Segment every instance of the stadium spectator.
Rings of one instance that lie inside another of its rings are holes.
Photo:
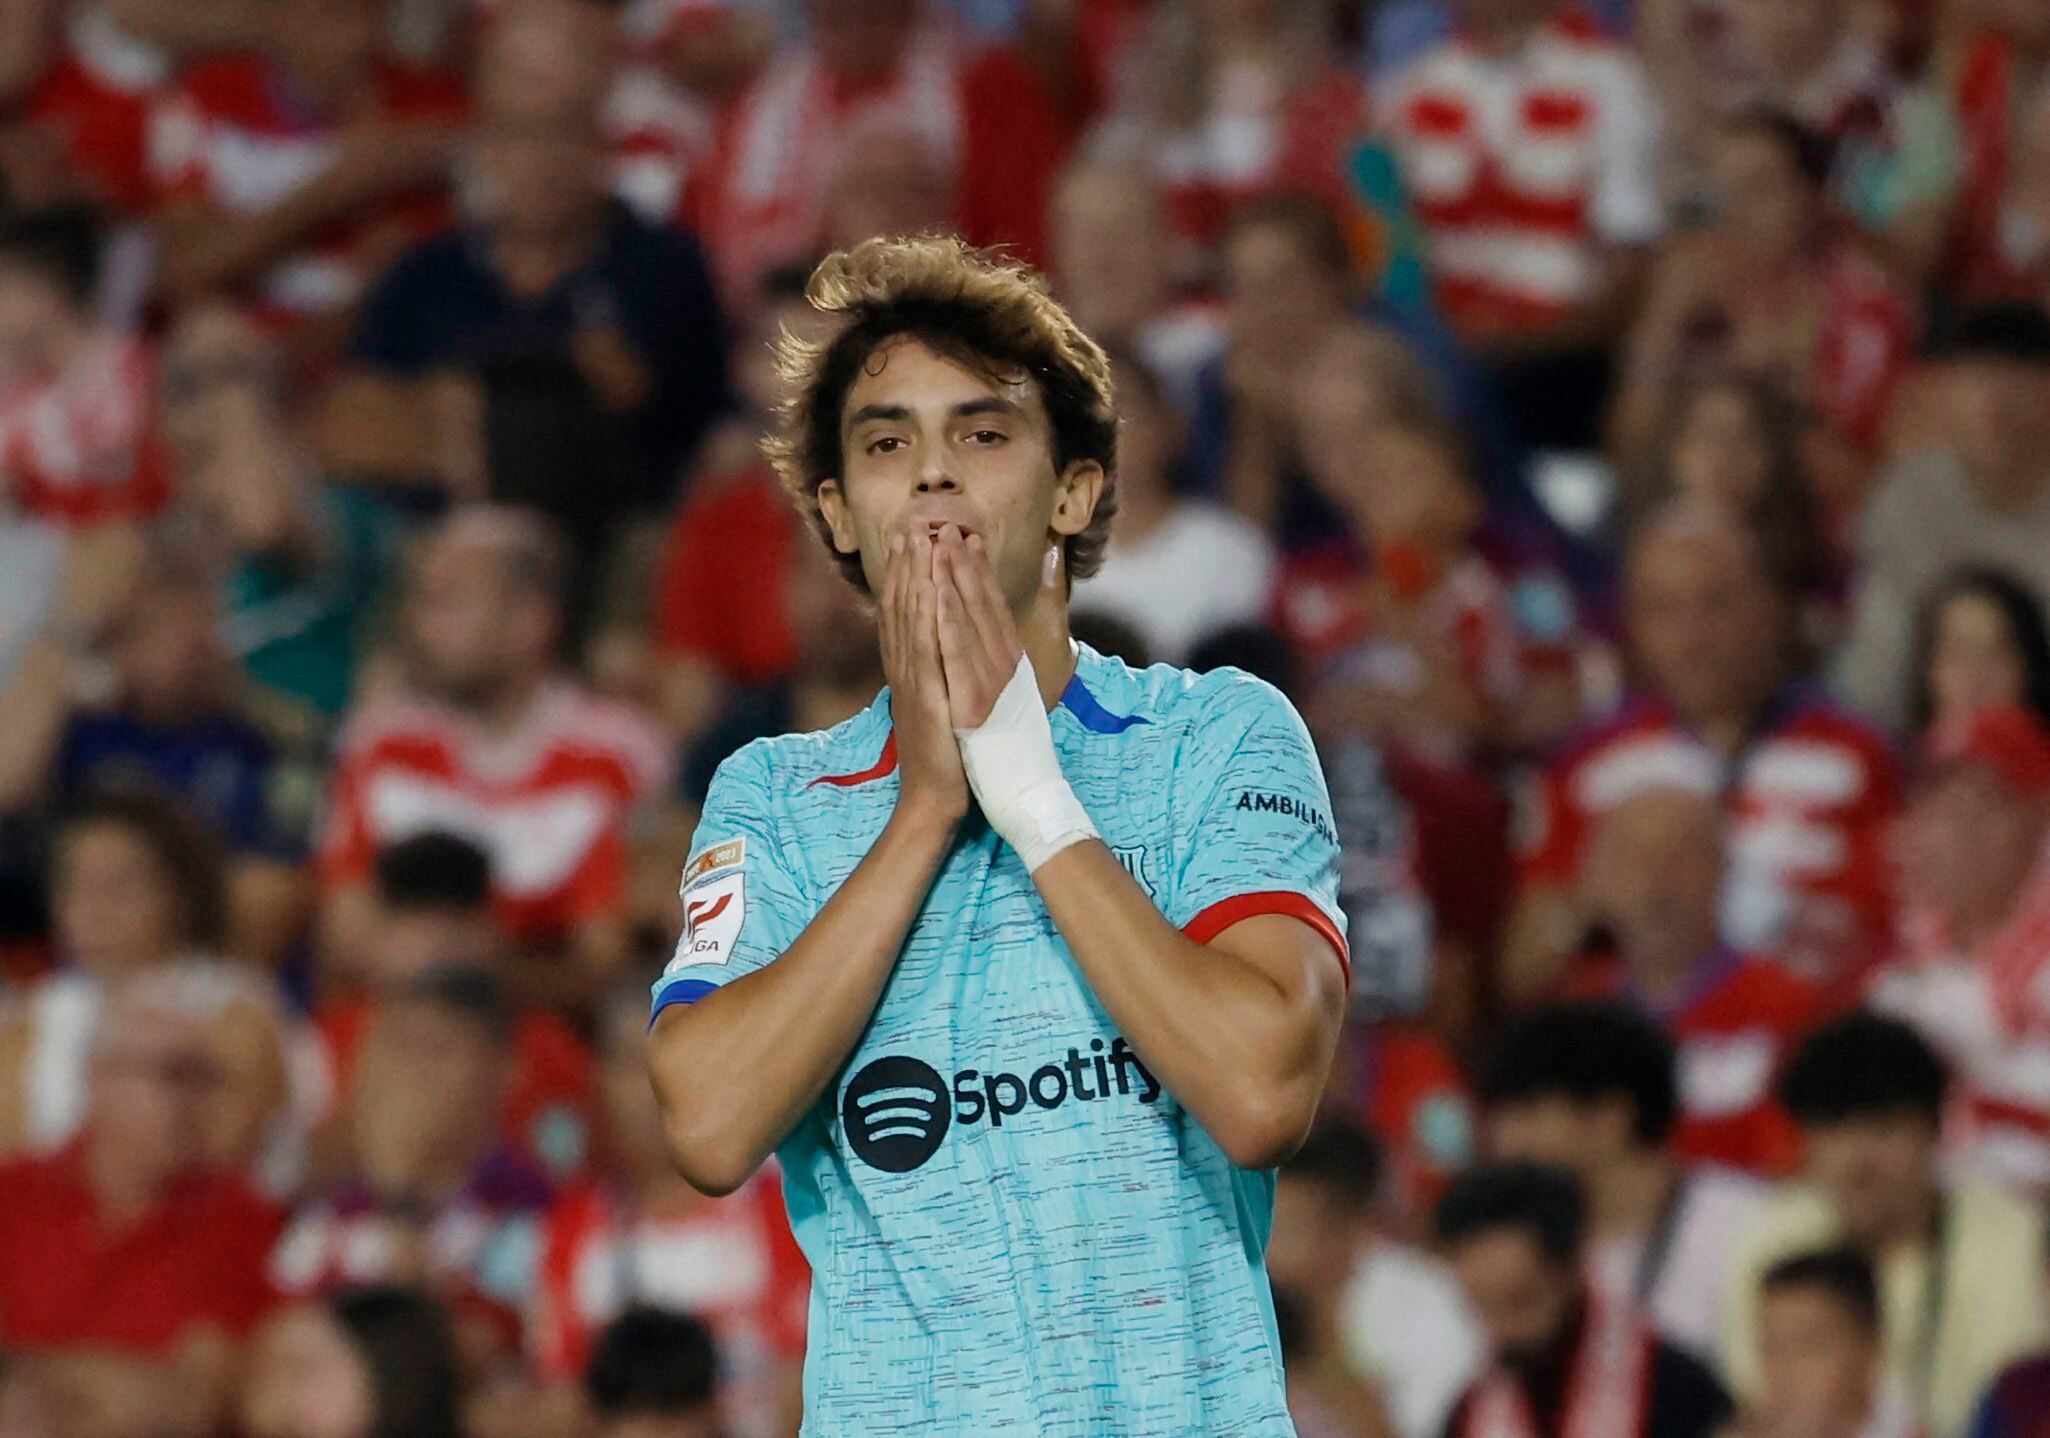
[[[2012,706],[1964,712],[1932,729],[1924,769],[1903,823],[1904,952],[1874,986],[1873,1004],[1910,1022],[1953,1067],[1952,1107],[1946,1133],[1947,1150],[1956,1165],[2027,1191],[2050,1194],[2050,1084],[2043,1071],[2050,1038],[2050,995],[2044,992],[2044,926],[2050,918],[2050,731],[2030,712]]]
[[[68,1431],[99,1438],[212,1431],[229,1398],[239,1345],[270,1303],[263,1258],[278,1229],[279,1215],[234,1176],[204,1162],[208,1098],[218,1074],[176,977],[141,975],[126,981],[111,995],[93,1039],[91,1097],[80,1138],[52,1154],[12,1159],[0,1167],[0,1185],[9,1197],[0,1207],[0,1348],[25,1356]]]
[[[1141,166],[1091,158],[1072,163],[1063,173],[1053,197],[1050,219],[1050,270],[1058,292],[1086,332],[1111,349],[1130,354],[1156,376],[1172,410],[1187,414],[1194,406],[1199,372],[1216,358],[1224,343],[1223,322],[1216,305],[1180,287],[1203,260],[1202,252],[1172,236],[1166,195],[1160,182]]]
[[[23,988],[0,1023],[0,1151],[56,1149],[75,1135],[85,1116],[92,1040],[109,986],[126,978],[218,952],[225,937],[227,897],[218,843],[199,820],[167,795],[145,789],[88,794],[59,818],[53,834],[49,906],[55,953],[63,967]]]
[[[1318,667],[1325,705],[1347,715],[1350,727],[1441,757],[1461,757],[1508,736],[1508,716],[1518,711],[1526,658],[1502,579],[1474,544],[1485,509],[1470,472],[1467,446],[1457,428],[1428,414],[1391,416],[1369,428],[1328,412],[1310,412],[1304,426],[1309,471],[1320,493],[1342,519],[1342,539],[1291,557],[1282,568],[1274,607],[1286,633]]]
[[[0,166],[9,197],[78,197],[121,215],[142,216],[153,206],[154,186],[149,163],[149,122],[175,79],[177,57],[152,39],[132,32],[107,4],[89,3],[60,7],[47,0],[19,0],[6,9],[8,66],[0,85],[9,108],[25,122],[11,132]]]
[[[1274,551],[1266,535],[1241,516],[1208,500],[1176,494],[1173,477],[1182,426],[1160,379],[1141,359],[1120,353],[1112,361],[1120,414],[1117,533],[1100,572],[1075,585],[1077,610],[1104,612],[1133,626],[1156,661],[1182,663],[1196,644],[1213,632],[1258,618],[1265,610],[1274,573]],[[1207,575],[1204,585],[1192,590],[1186,580],[1191,573]]]
[[[2032,1355],[2017,1360],[1998,1375],[1980,1403],[1970,1433],[1972,1438],[2032,1438],[2050,1418],[2050,1352],[2040,1346]]]
[[[1437,390],[1418,383],[1416,363],[1390,363],[1386,344],[1367,358],[1386,383],[1463,402],[1468,395],[1457,387],[1458,363],[1447,338],[1428,319],[1386,304],[1360,307],[1355,261],[1341,223],[1329,210],[1307,196],[1285,193],[1252,201],[1236,214],[1217,247],[1227,349],[1201,371],[1190,439],[1190,481],[1196,488],[1211,493],[1290,544],[1322,533],[1329,511],[1317,504],[1299,467],[1296,401],[1305,388],[1344,360],[1324,350],[1363,317],[1417,351]],[[1378,364],[1407,373],[1380,374]]]
[[[1480,1339],[1457,1285],[1431,1256],[1401,1241],[1388,1225],[1384,1167],[1378,1145],[1361,1130],[1343,1121],[1324,1120],[1279,1174],[1275,1200],[1275,1224],[1266,1259],[1278,1306],[1291,1312],[1301,1337],[1288,1361],[1292,1408],[1299,1408],[1298,1425],[1308,1433],[1314,1413],[1360,1414],[1359,1430],[1411,1438],[1437,1438],[1457,1398],[1479,1369]]]
[[[821,244],[832,177],[841,167],[844,138],[892,131],[940,164],[951,194],[952,227],[975,244],[1006,244],[1018,257],[1035,262],[1044,258],[1047,203],[1070,136],[1071,122],[1041,76],[1016,51],[1001,46],[973,49],[928,11],[922,0],[805,0],[809,44],[779,54],[739,101],[722,129],[702,220],[727,296],[750,296],[768,268],[810,260]]]
[[[604,1363],[605,1327],[638,1305],[691,1315],[708,1326],[717,1344],[722,1385],[736,1438],[772,1438],[795,1431],[801,1413],[800,1366],[810,1288],[809,1272],[791,1234],[774,1172],[759,1173],[734,1195],[707,1199],[678,1177],[667,1158],[646,1064],[646,987],[636,984],[616,994],[605,1015],[602,1084],[606,1123],[602,1159],[593,1177],[562,1194],[545,1214],[526,1335],[541,1380],[571,1383],[591,1365]]]
[[[724,1438],[721,1398],[722,1372],[711,1336],[700,1323],[682,1314],[638,1307],[619,1316],[600,1337],[583,1380],[597,1438]]]
[[[156,355],[147,340],[103,325],[95,314],[103,243],[102,226],[91,210],[76,205],[13,213],[0,223],[0,435],[0,499],[24,516],[75,529],[118,519],[148,519],[161,512],[170,499],[172,477],[167,452],[157,431]]]
[[[1912,337],[1911,317],[1881,268],[1831,232],[1826,204],[1827,154],[1820,140],[1783,115],[1768,112],[1742,115],[1719,126],[1710,148],[1717,221],[1694,235],[1677,238],[1664,250],[1629,342],[1627,368],[1612,420],[1625,447],[1643,443],[1664,392],[1706,364],[1734,364],[1763,373],[1814,411],[1832,440],[1866,454],[1877,445]]]
[[[1761,1391],[1758,1281],[1776,1262],[1801,1252],[1841,1243],[1865,1255],[1879,1275],[1888,1375],[1903,1388],[1915,1418],[1936,1438],[1960,1438],[1986,1385],[2003,1366],[2041,1342],[2046,1334],[2045,1227],[2034,1208],[1982,1180],[1945,1184],[1939,1165],[1939,1131],[1947,1077],[1940,1058],[1913,1030],[1894,1020],[1859,1012],[1820,1028],[1793,1058],[1782,1080],[1783,1099],[1804,1132],[1806,1182],[1788,1186],[1729,1254],[1722,1343],[1723,1371],[1747,1401]]]
[[[1831,513],[1832,503],[1846,497],[1823,495],[1807,460],[1802,409],[1780,385],[1761,372],[1738,369],[1711,369],[1669,390],[1655,440],[1641,457],[1625,455],[1621,509],[1625,533],[1682,497],[1716,506],[1754,528],[1774,570],[1791,596],[1806,605],[1831,597],[1842,577],[1836,537],[1850,516]]]
[[[1958,319],[1936,351],[1947,401],[1946,438],[1935,448],[1902,454],[1879,478],[1861,519],[1857,539],[1859,571],[1853,594],[1852,629],[1837,659],[1837,683],[1860,711],[1884,722],[1898,723],[1913,617],[1936,584],[1959,567],[1976,564],[1997,566],[2040,595],[2050,592],[2050,404],[2050,315],[2036,305],[2013,304],[1969,310]]]
[[[350,351],[351,368],[331,396],[322,430],[329,466],[339,473],[534,506],[560,523],[585,566],[603,549],[620,517],[667,503],[683,465],[727,404],[726,337],[702,256],[688,234],[644,224],[607,195],[600,114],[613,52],[587,29],[604,15],[565,0],[536,5],[488,33],[476,74],[478,109],[463,225],[403,254],[368,297]],[[538,76],[529,62],[528,26],[554,25],[553,62]]]
[[[501,987],[485,972],[457,967],[430,970],[382,1006],[357,1064],[348,1106],[349,1169],[301,1202],[270,1260],[270,1280],[285,1294],[298,1296],[365,1284],[418,1285],[456,1306],[469,1331],[499,1351],[517,1350],[519,1310],[532,1279],[535,1234],[551,1190],[544,1174],[501,1140],[498,1122],[509,1072],[510,1013]]]
[[[373,867],[371,929],[363,954],[371,967],[353,976],[329,970],[330,992],[314,1009],[312,1021],[320,1043],[325,1082],[335,1115],[348,1113],[360,1057],[386,1000],[404,995],[424,974],[451,966],[502,975],[509,963],[507,936],[491,909],[491,861],[476,844],[454,835],[430,830],[384,846]],[[504,1143],[560,1181],[579,1173],[590,1155],[596,1095],[595,1063],[576,1030],[550,1009],[519,1007],[511,1020],[509,1079],[499,1126]]]
[[[114,586],[113,596],[80,597],[59,611],[0,695],[0,809],[17,812],[70,802],[96,786],[149,784],[176,796],[209,824],[231,853],[228,949],[240,957],[275,965],[289,948],[305,915],[308,897],[300,870],[318,797],[313,727],[305,718],[252,692],[222,638],[216,573],[196,544],[160,531],[129,580],[124,541],[109,539],[96,580]],[[103,624],[88,617],[107,604]]]
[[[1723,1167],[1685,1162],[1672,1149],[1680,1096],[1674,1047],[1647,1019],[1618,1003],[1582,1003],[1551,1007],[1511,1023],[1499,1038],[1483,1079],[1489,1152],[1497,1160],[1552,1164],[1576,1173],[1588,1207],[1588,1279],[1606,1302],[1637,1306],[1667,1342],[1705,1363],[1713,1364],[1725,1255],[1763,1203],[1763,1187]]]
[[[1949,278],[1968,299],[2027,298],[2050,303],[2041,284],[2031,284],[2030,261],[2042,259],[2037,221],[2043,212],[2040,162],[2048,133],[2041,122],[2050,118],[2050,91],[2042,82],[2050,61],[2050,24],[2038,6],[2004,0],[1946,8],[1931,69],[1942,100],[1955,123],[1959,148],[1959,183],[1947,236],[1951,243]]]
[[[793,551],[783,591],[798,641],[795,670],[786,682],[768,685],[739,696],[683,758],[680,795],[688,807],[702,806],[718,763],[752,739],[793,731],[831,727],[868,706],[883,681],[879,650],[868,611],[842,576],[815,544],[803,543]],[[679,921],[670,862],[664,862],[662,880],[668,924]]]
[[[262,9],[260,45],[253,51],[204,59],[185,72],[152,121],[149,143],[164,251],[159,280],[165,296],[179,305],[220,293],[244,298],[268,322],[283,325],[327,317],[297,340],[308,356],[331,354],[367,281],[400,250],[447,220],[446,171],[467,103],[449,77],[405,65],[389,53],[374,0],[289,0]]]
[[[1957,571],[1936,588],[1922,605],[1915,628],[1912,663],[1907,673],[1906,732],[1918,740],[1985,707],[2020,707],[2050,725],[2050,637],[2041,600],[2001,570],[1978,568]]]
[[[2034,99],[2028,102],[2014,146],[2015,159],[1997,202],[1998,212],[1994,224],[1997,249],[1978,282],[1983,291],[2002,296],[2027,299],[2040,304],[2050,303],[2050,178],[2050,90],[2038,85]]]
[[[386,844],[435,828],[472,839],[489,855],[499,913],[516,944],[521,991],[571,1006],[604,992],[626,949],[622,914],[629,822],[639,805],[666,781],[667,759],[652,728],[638,713],[590,696],[558,667],[564,558],[542,521],[517,511],[477,506],[460,510],[436,530],[417,556],[404,622],[410,691],[359,705],[341,736],[321,857],[330,944],[343,965],[362,963],[362,925],[375,853]]]
[[[1580,878],[1579,903],[1597,937],[1565,981],[1569,993],[1619,998],[1661,1026],[1677,1050],[1678,1121],[1672,1141],[1679,1156],[1773,1176],[1792,1168],[1800,1146],[1791,1122],[1774,1099],[1773,1082],[1792,1049],[1824,1013],[1825,995],[1776,962],[1745,954],[1727,942],[1718,919],[1727,881],[1725,820],[1711,778],[1715,768],[1703,750],[1692,765],[1665,776],[1641,776],[1634,788],[1608,796],[1609,806],[1596,821]]]
[[[1729,1438],[1773,1438],[1812,1434],[1816,1438],[1914,1438],[1921,1432],[1897,1387],[1884,1380],[1883,1325],[1877,1283],[1870,1260],[1856,1251],[1839,1249],[1796,1255],[1773,1266],[1761,1280],[1759,1303],[1761,1395],[1729,1433]]]
[[[1739,951],[1774,956],[1805,976],[1833,984],[1869,960],[1892,919],[1885,844],[1897,801],[1895,770],[1883,739],[1822,699],[1792,669],[1788,607],[1753,533],[1715,509],[1681,501],[1640,528],[1629,549],[1624,598],[1626,636],[1639,682],[1634,695],[1565,750],[1546,770],[1525,844],[1520,895],[1502,960],[1505,991],[1514,998],[1542,996],[1584,940],[1588,918],[1570,898],[1601,812],[1650,772],[1700,775],[1704,751],[1715,759],[1706,784],[1721,793],[1728,817],[1729,892],[1722,937]]]
[[[1436,300],[1461,338],[1494,366],[1522,439],[1540,448],[1592,448],[1610,364],[1607,348],[1625,331],[1651,246],[1664,223],[1652,164],[1658,129],[1655,104],[1633,53],[1600,35],[1567,0],[1461,0],[1462,30],[1393,76],[1376,105],[1422,224]]]
[[[462,1433],[460,1357],[447,1315],[431,1298],[404,1288],[361,1288],[291,1308],[263,1328],[253,1343],[237,1406],[238,1430],[251,1438],[456,1438]]]
[[[1335,8],[1326,0],[1287,4],[1217,4],[1204,0],[1167,0],[1152,7],[1128,57],[1128,79],[1111,113],[1092,138],[1093,150],[1141,169],[1166,190],[1171,231],[1198,244],[1214,241],[1236,207],[1262,194],[1284,189],[1310,195],[1334,209],[1345,202],[1351,148],[1367,128],[1370,117],[1363,83],[1334,50]]]
[[[1630,1306],[1610,1303],[1583,1278],[1585,1214],[1580,1192],[1568,1173],[1540,1166],[1510,1164],[1477,1168],[1457,1179],[1436,1207],[1435,1230],[1487,1335],[1490,1365],[1461,1398],[1444,1431],[1447,1438],[1600,1431],[1660,1438],[1709,1438],[1729,1415],[1729,1401],[1711,1371],[1656,1337]]]
[[[657,706],[673,739],[684,749],[704,734],[736,693],[788,679],[796,667],[800,640],[787,598],[798,547],[805,539],[795,508],[759,447],[782,391],[773,346],[781,333],[817,337],[818,315],[805,299],[806,272],[785,269],[769,275],[733,359],[733,378],[741,409],[708,439],[665,540],[655,585],[653,646],[658,674]]]
[[[288,412],[292,399],[276,348],[249,320],[228,306],[210,305],[191,310],[173,334],[163,364],[163,432],[176,459],[181,516],[222,574],[222,625],[228,647],[256,684],[331,721],[348,703],[374,605],[394,565],[400,516],[371,489],[324,482],[302,432]]]

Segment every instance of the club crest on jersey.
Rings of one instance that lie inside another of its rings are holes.
[[[1149,872],[1147,847],[1143,845],[1111,845],[1112,852],[1118,861],[1150,897],[1158,898]]]

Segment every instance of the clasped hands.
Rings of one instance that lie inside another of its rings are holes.
[[[899,804],[951,825],[964,815],[971,793],[991,825],[1035,870],[1060,849],[1096,833],[1062,774],[1043,700],[982,538],[948,523],[935,531],[919,521],[891,538],[878,610],[883,664],[891,689],[900,781]]]

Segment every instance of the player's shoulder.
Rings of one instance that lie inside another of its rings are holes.
[[[1141,725],[1179,736],[1227,735],[1270,725],[1299,731],[1303,724],[1292,704],[1276,686],[1241,669],[1225,666],[1199,672],[1164,663],[1138,668],[1079,644],[1076,673],[1061,703],[1087,728],[1107,732],[1129,733]]]
[[[895,748],[886,688],[864,710],[825,730],[759,737],[737,749],[718,765],[712,783],[712,793],[728,802],[750,802],[758,808],[780,808],[795,798],[821,790],[854,791],[889,777],[895,772]]]

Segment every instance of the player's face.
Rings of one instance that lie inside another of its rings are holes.
[[[1103,475],[1094,463],[1078,462],[1063,475],[1055,470],[1050,423],[1036,383],[985,376],[910,339],[888,342],[871,355],[842,406],[843,475],[820,486],[819,501],[841,554],[859,554],[871,592],[880,592],[890,537],[922,528],[935,532],[949,522],[981,538],[1014,615],[1023,615],[1036,597],[1049,549],[1087,526]]]

